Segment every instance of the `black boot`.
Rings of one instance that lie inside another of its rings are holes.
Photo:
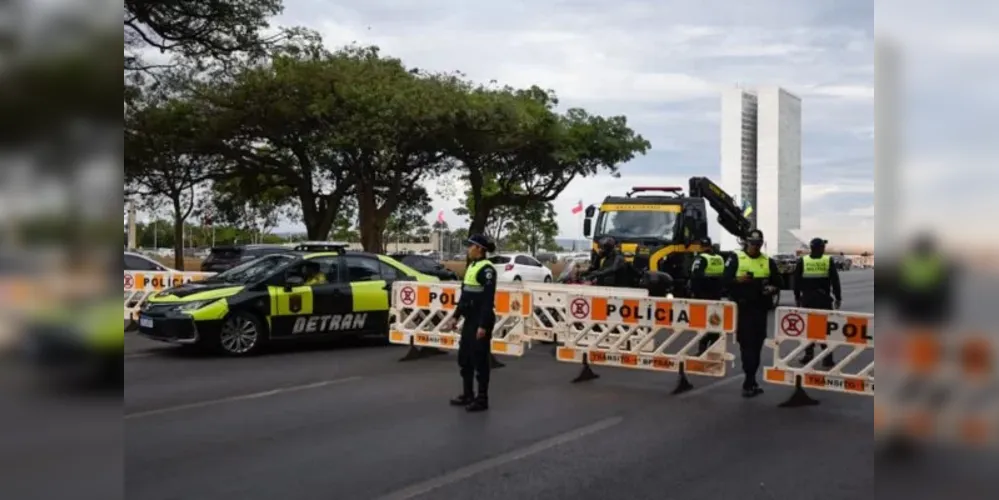
[[[831,353],[822,359],[822,366],[827,369],[833,369],[836,365],[834,356]]]
[[[452,406],[461,407],[466,407],[473,403],[475,399],[473,395],[464,394],[453,399],[449,402]]]
[[[814,346],[805,349],[804,354],[800,361],[803,366],[806,365],[814,360],[815,354],[814,350]]]
[[[470,413],[486,412],[489,409],[488,398],[484,396],[480,395],[479,397],[475,398],[473,402],[466,407],[466,410]]]
[[[743,397],[748,399],[758,397],[764,393],[763,389],[755,382],[744,384],[742,394]]]

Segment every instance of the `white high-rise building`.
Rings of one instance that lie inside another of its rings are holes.
[[[741,203],[746,201],[755,209],[749,218],[766,236],[768,254],[792,253],[802,245],[792,232],[801,227],[801,99],[783,89],[774,86],[751,89],[737,88],[724,90],[722,98],[721,138],[721,186]],[[723,233],[721,241],[723,249],[735,249],[739,244],[734,236]]]

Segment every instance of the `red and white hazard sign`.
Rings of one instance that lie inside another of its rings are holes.
[[[403,304],[408,306],[413,305],[416,301],[416,292],[414,288],[407,286],[400,291],[400,299]]]

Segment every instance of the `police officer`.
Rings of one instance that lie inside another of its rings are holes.
[[[494,309],[497,276],[492,264],[487,258],[487,253],[495,251],[495,244],[484,235],[474,234],[467,240],[469,264],[465,273],[459,301],[454,317],[445,328],[452,331],[459,319],[465,318],[461,331],[458,358],[463,385],[463,393],[451,401],[451,405],[464,407],[470,412],[482,412],[489,409],[488,397],[491,363],[491,338],[496,319]],[[474,390],[473,377],[478,383],[478,395]]]
[[[810,250],[809,255],[800,257],[797,262],[795,272],[794,285],[795,303],[799,307],[825,310],[840,309],[842,302],[841,284],[837,269],[830,256],[825,254],[827,241],[820,238],[811,239],[809,246]],[[815,344],[809,344],[800,363],[807,364],[815,358]],[[831,369],[836,365],[831,352],[822,361],[823,366]],[[827,349],[827,345],[823,344],[822,349]]]
[[[952,283],[954,271],[951,265],[940,251],[934,238],[929,233],[918,236],[899,263],[894,281],[887,289],[894,295],[899,319],[905,323],[924,326],[938,326],[950,319],[954,296]]]
[[[587,281],[591,281],[600,286],[615,287],[627,287],[631,285],[631,272],[625,259],[616,249],[616,241],[611,237],[605,237],[600,242],[596,260],[592,262],[588,271],[582,278]]]
[[[689,288],[691,297],[695,299],[718,301],[722,298],[722,284],[725,268],[725,261],[715,250],[710,238],[704,237],[698,241],[706,249],[694,258],[690,274]],[[703,336],[699,343],[698,356],[702,355],[721,337],[716,332]]]
[[[781,291],[781,280],[779,271],[775,262],[761,251],[764,241],[764,236],[761,230],[753,229],[744,242],[744,250],[735,253],[726,263],[724,278],[724,285],[730,298],[738,305],[737,339],[740,345],[741,359],[745,377],[743,385],[743,397],[750,398],[761,395],[763,391],[757,382],[756,377],[761,364],[763,347],[767,336],[768,315],[774,305],[773,296]]]

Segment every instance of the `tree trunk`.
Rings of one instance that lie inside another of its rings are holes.
[[[383,236],[385,232],[387,219],[379,217],[379,209],[374,191],[370,186],[366,186],[358,185],[358,215],[361,243],[365,251],[369,252],[380,253],[384,250],[383,245]]]
[[[181,201],[179,195],[172,200],[174,208],[174,251],[175,257],[174,268],[180,271],[185,271],[184,258],[184,223],[185,217],[181,210]]]
[[[469,229],[469,235],[476,234],[486,234],[487,222],[488,224],[489,211],[488,207],[484,206],[480,203],[475,205],[475,209],[472,215],[471,222]]]

